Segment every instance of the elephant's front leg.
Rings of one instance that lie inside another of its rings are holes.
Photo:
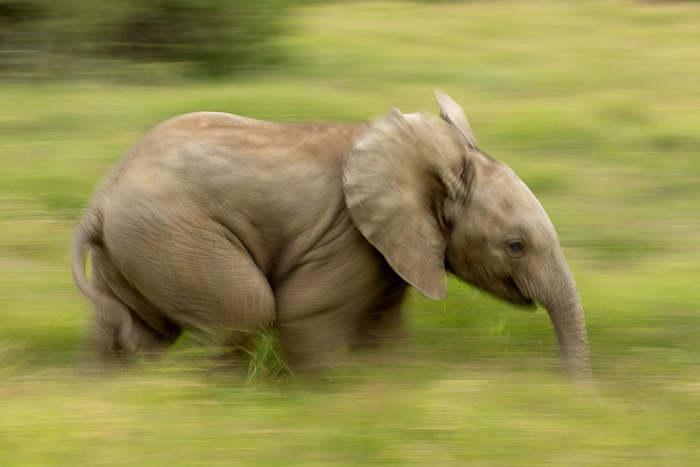
[[[345,338],[350,349],[376,348],[393,342],[399,339],[402,322],[402,302],[407,289],[407,283],[397,276],[394,283],[389,285],[384,294],[380,303],[373,309],[369,310],[360,317],[359,326],[354,334]],[[391,277],[387,273],[387,278]]]
[[[373,249],[368,249],[327,256],[303,263],[275,292],[277,307],[277,322],[281,343],[289,361],[292,366],[305,368],[330,365],[334,352],[344,345],[354,347],[387,334],[387,330],[396,328],[400,322],[398,305],[405,291],[405,285],[385,264],[382,258]]]

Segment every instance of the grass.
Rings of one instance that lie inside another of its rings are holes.
[[[0,465],[127,465],[142,463],[189,465],[697,465],[700,460],[700,348],[697,337],[700,326],[700,251],[697,246],[700,229],[700,103],[695,87],[700,68],[700,6],[691,2],[571,1],[495,2],[338,2],[305,6],[292,19],[295,33],[279,39],[291,56],[290,64],[266,73],[213,83],[165,82],[161,72],[147,84],[128,84],[102,70],[94,78],[50,83],[0,83],[0,329]],[[434,110],[432,88],[441,87],[464,105],[483,149],[513,167],[538,196],[554,221],[585,304],[596,384],[589,388],[573,387],[559,375],[553,331],[544,312],[524,313],[452,280],[449,300],[434,303],[413,293],[408,301],[403,341],[382,352],[347,356],[347,364],[320,374],[290,376],[275,355],[272,337],[263,335],[249,367],[219,368],[205,351],[184,340],[160,358],[104,371],[94,363],[89,306],[72,284],[67,260],[75,221],[99,178],[137,136],[160,120],[179,113],[207,109],[277,120],[359,120],[378,117],[395,105],[405,111]]]

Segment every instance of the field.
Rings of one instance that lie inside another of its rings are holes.
[[[700,4],[692,2],[614,1],[569,2],[504,0],[493,2],[315,2],[296,10],[289,33],[277,40],[289,56],[288,63],[265,72],[211,82],[168,79],[163,70],[145,68],[140,82],[123,79],[116,69],[82,79],[41,82],[0,81],[0,465],[447,465],[660,465],[700,464],[700,158]],[[554,223],[579,286],[587,318],[595,383],[588,387],[574,386],[561,375],[552,328],[545,312],[525,313],[452,279],[447,301],[433,302],[412,291],[407,307],[403,340],[380,353],[346,356],[347,363],[320,374],[289,374],[263,339],[249,366],[222,368],[186,337],[164,356],[105,371],[97,365],[92,347],[90,307],[73,284],[68,263],[74,225],[98,180],[140,134],[162,119],[187,111],[214,110],[273,120],[361,120],[379,118],[395,106],[406,112],[435,109],[433,90],[437,86],[449,93],[464,106],[483,150],[512,167],[538,196]]]

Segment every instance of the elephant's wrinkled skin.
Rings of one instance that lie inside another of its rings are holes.
[[[443,121],[424,113],[403,115],[397,110],[375,124],[285,124],[260,121],[222,113],[201,112],[175,117],[150,130],[131,150],[101,185],[77,230],[72,268],[78,288],[94,302],[98,344],[105,355],[165,348],[184,330],[190,330],[218,345],[241,346],[252,329],[276,327],[291,364],[314,365],[344,340],[350,347],[380,342],[400,326],[400,304],[409,283],[432,300],[446,297],[445,270],[512,303],[531,306],[538,300],[550,313],[567,369],[578,374],[587,373],[588,350],[584,317],[576,286],[549,218],[530,190],[509,168],[482,154],[462,109],[447,95],[437,92]],[[90,251],[92,278],[88,282],[85,272],[85,250]]]

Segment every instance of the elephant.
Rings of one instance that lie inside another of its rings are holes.
[[[546,309],[553,324],[565,370],[578,376],[590,372],[587,332],[581,300],[552,223],[533,193],[510,168],[481,151],[464,111],[450,96],[436,89],[440,118],[424,112],[404,114],[397,109],[378,121],[358,123],[277,123],[217,112],[197,112],[177,116],[157,125],[138,140],[100,185],[77,225],[71,269],[78,289],[93,302],[97,348],[107,358],[164,350],[185,330],[207,342],[233,349],[245,346],[254,330],[275,329],[288,364],[300,368],[323,365],[327,356],[343,346],[350,349],[381,344],[401,329],[401,305],[409,285],[429,299],[440,300],[447,296],[446,273],[516,305],[533,308],[538,302]],[[90,279],[85,269],[89,251]]]

